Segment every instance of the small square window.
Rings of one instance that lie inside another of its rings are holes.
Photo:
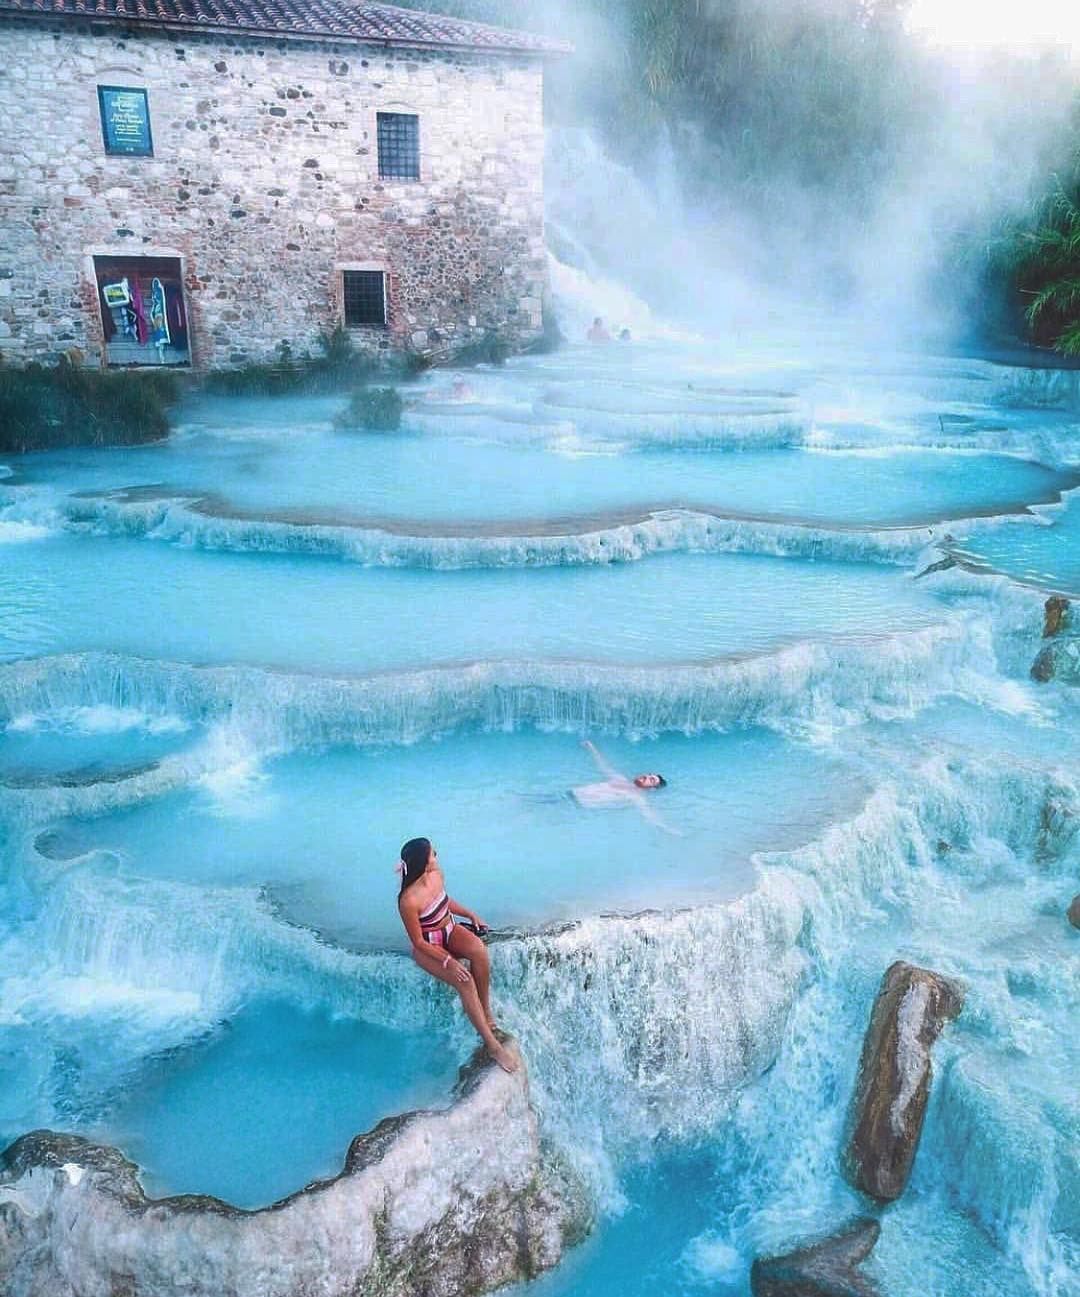
[[[380,178],[420,180],[419,119],[417,115],[394,113],[377,113],[379,171]]]
[[[377,326],[386,327],[385,273],[380,271],[345,271],[343,273],[343,294],[345,323],[347,327]]]
[[[153,156],[153,149],[147,91],[141,88],[127,88],[111,86],[98,86],[98,95],[105,152],[110,155],[141,156]]]

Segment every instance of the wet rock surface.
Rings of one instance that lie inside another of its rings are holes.
[[[0,1292],[27,1297],[173,1297],[438,1297],[466,1297],[531,1277],[552,1266],[590,1224],[583,1194],[566,1173],[543,1159],[523,1069],[508,1076],[479,1053],[461,1073],[455,1102],[445,1111],[412,1113],[388,1119],[351,1143],[344,1170],[260,1211],[246,1212],[211,1197],[192,1195],[151,1201],[141,1189],[137,1168],[117,1150],[74,1136],[38,1130],[18,1139],[0,1158]]]
[[[1053,680],[1072,685],[1080,685],[1080,636],[1059,634],[1040,650],[1031,668],[1031,677],[1039,683],[1046,683]]]
[[[958,558],[948,553],[945,557],[929,565],[917,573],[915,579],[919,580],[936,573],[953,569],[958,566]]]
[[[960,1014],[964,994],[957,985],[932,972],[898,961],[887,970],[876,998],[861,1055],[850,1133],[845,1159],[846,1172],[854,1186],[879,1202],[898,1199],[907,1184],[920,1138],[932,1081],[931,1049],[946,1023]]]
[[[1032,665],[1031,675],[1037,682],[1044,683],[1057,679],[1074,684],[1080,683],[1080,636],[1070,601],[1066,596],[1054,595],[1045,600],[1044,611],[1043,639],[1053,641],[1043,646]]]
[[[754,1297],[879,1297],[879,1290],[873,1282],[860,1273],[858,1268],[875,1246],[880,1234],[880,1225],[872,1218],[860,1218],[828,1238],[808,1244],[788,1254],[755,1260],[751,1272],[751,1291]]]
[[[15,789],[62,788],[87,788],[101,785],[118,784],[151,772],[159,767],[157,760],[112,767],[94,764],[58,772],[44,772],[29,770],[17,770],[9,772],[0,781],[0,785]]]
[[[1080,894],[1077,894],[1073,899],[1068,908],[1067,915],[1070,924],[1075,928],[1080,929]]]
[[[1070,628],[1071,615],[1070,610],[1070,600],[1063,596],[1056,595],[1048,598],[1044,606],[1044,621],[1043,638],[1052,638]]]

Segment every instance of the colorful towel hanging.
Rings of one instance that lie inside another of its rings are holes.
[[[130,310],[134,316],[135,330],[135,336],[138,343],[145,344],[149,336],[149,328],[140,285],[137,278],[133,278],[131,285],[131,295]]]
[[[171,341],[167,312],[165,289],[160,279],[155,277],[152,282],[149,320],[150,336],[150,342],[157,346],[164,346]]]

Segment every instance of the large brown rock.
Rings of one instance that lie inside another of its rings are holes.
[[[1067,628],[1070,620],[1070,600],[1064,596],[1054,595],[1047,599],[1044,608],[1044,623],[1043,638],[1049,638],[1055,637]]]
[[[1031,677],[1042,684],[1056,679],[1064,684],[1080,685],[1080,636],[1059,634],[1040,650],[1031,668]]]
[[[876,999],[862,1049],[845,1164],[850,1180],[858,1189],[881,1202],[898,1199],[907,1184],[921,1133],[932,1080],[931,1048],[947,1021],[956,1017],[964,1003],[961,988],[935,973],[898,961],[887,970]]]
[[[565,1246],[589,1226],[584,1197],[570,1177],[543,1158],[523,1070],[508,1076],[480,1055],[463,1072],[455,1102],[448,1109],[390,1118],[353,1141],[340,1175],[314,1184],[263,1210],[247,1212],[205,1195],[148,1200],[139,1182],[138,1169],[117,1150],[74,1136],[38,1130],[20,1138],[0,1157],[0,1293],[34,1297],[469,1297],[534,1276],[558,1262]]]
[[[858,1272],[858,1268],[875,1246],[880,1234],[878,1221],[861,1217],[835,1234],[782,1256],[756,1259],[751,1270],[751,1290],[754,1297],[878,1297],[878,1289],[871,1281]]]
[[[1068,919],[1074,928],[1080,929],[1080,894],[1077,894],[1073,899],[1068,909],[1067,914]]]

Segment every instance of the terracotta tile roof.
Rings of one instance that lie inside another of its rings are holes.
[[[525,33],[384,4],[352,3],[348,0],[0,0],[0,17],[18,14],[37,17],[67,17],[175,30],[240,32],[249,34],[329,37],[369,44],[506,53],[569,54],[571,46]]]

